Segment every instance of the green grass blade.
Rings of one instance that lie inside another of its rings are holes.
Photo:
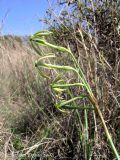
[[[66,105],[79,99],[82,99],[88,97],[85,95],[80,95],[82,96],[75,97],[69,100],[65,100],[60,102],[60,103],[57,104],[58,108],[60,107],[61,109],[61,107]]]
[[[51,87],[54,88],[58,87],[61,88],[71,87],[76,86],[84,86],[84,84],[80,83],[75,83],[73,84],[51,84]]]

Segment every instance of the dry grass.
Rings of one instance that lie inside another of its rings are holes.
[[[9,40],[15,45],[13,47],[9,46],[9,41],[5,41],[4,45],[3,43],[0,49],[0,55],[1,57],[0,62],[1,66],[0,71],[0,89],[1,87],[0,95],[1,95],[0,99],[2,106],[8,106],[4,103],[7,103],[8,100],[9,105],[13,104],[12,105],[11,109],[16,109],[16,111],[20,109],[21,108],[20,106],[24,104],[25,100],[24,101],[24,96],[20,95],[20,91],[21,93],[23,88],[24,90],[25,85],[24,81],[27,77],[24,76],[34,76],[34,74],[33,61],[35,60],[35,56],[36,55],[32,54],[32,50],[31,50],[26,47],[21,47],[18,42],[13,39]],[[5,109],[4,107],[4,111],[5,113]],[[19,95],[19,96],[17,95],[18,93]],[[18,106],[20,107],[17,107]]]
[[[1,159],[7,159],[7,156],[6,158],[9,148],[9,144],[11,141],[12,134],[10,126],[15,120],[18,117],[24,113],[26,109],[30,109],[30,107],[28,103],[28,99],[26,99],[26,96],[28,89],[27,83],[32,82],[36,80],[34,67],[33,63],[37,56],[35,55],[31,49],[24,45],[25,46],[22,45],[12,37],[8,37],[8,39],[7,40],[2,37],[1,39],[0,54],[0,105],[0,145],[1,151],[0,156],[3,156],[4,158],[0,158]]]
[[[33,158],[28,157],[29,154],[37,156],[37,154],[45,158],[52,159],[86,160],[85,157],[85,146],[84,135],[86,130],[84,124],[85,120],[83,111],[79,111],[79,115],[82,121],[79,124],[75,111],[70,111],[66,113],[62,113],[56,109],[53,102],[56,101],[49,87],[50,82],[42,79],[36,71],[33,62],[38,58],[30,47],[22,44],[18,37],[14,38],[10,36],[9,38],[7,37],[1,38],[0,43],[0,122],[0,159],[12,160],[13,159],[17,160],[19,154],[25,154],[23,160],[28,160]],[[108,43],[107,46],[104,40],[101,47],[99,43],[96,43],[90,32],[85,33],[86,31],[80,26],[74,26],[74,24],[67,27],[63,24],[55,30],[56,28],[50,26],[54,33],[53,42],[62,46],[66,46],[69,45],[83,70],[92,89],[97,99],[104,118],[118,152],[120,152],[120,86],[120,58],[118,52],[119,45],[117,45],[113,48],[111,41],[112,37],[104,36]],[[106,137],[100,120],[98,116],[95,112],[88,111],[88,127],[89,135],[88,144],[90,148],[92,159],[99,160],[113,160],[114,156],[110,148],[110,146]],[[55,63],[65,65],[71,65],[71,62],[68,56],[62,56],[60,52],[54,51],[58,57]],[[62,75],[67,83],[73,83],[77,80],[74,74],[66,74],[62,71]],[[85,93],[85,91],[74,87],[71,90],[75,96],[81,93]],[[47,49],[39,48],[41,53],[51,53],[51,50]],[[79,101],[77,105],[85,105],[89,102],[85,101],[83,102]],[[48,73],[52,80],[55,77],[53,72],[48,72]],[[60,22],[61,23],[58,16],[56,22]],[[65,93],[62,97],[68,98]],[[84,36],[82,40],[81,36],[81,32]],[[116,43],[116,39],[114,39],[113,43]],[[114,33],[110,34],[114,36]],[[38,159],[35,156],[34,159]]]
[[[59,121],[55,118],[58,114],[53,106],[51,97],[50,92],[47,86],[47,82],[40,78],[39,74],[36,70],[34,66],[34,61],[38,58],[30,46],[23,45],[17,41],[16,41],[14,37],[8,37],[5,39],[2,37],[0,41],[1,42],[0,51],[0,62],[1,66],[0,71],[0,151],[0,159],[11,160],[18,159],[19,154],[25,153],[31,151],[33,152],[42,145],[42,149],[46,151],[46,144],[52,145],[53,141],[57,140],[52,140],[46,139],[44,143],[45,136],[46,138],[49,133],[49,130],[53,129],[57,133],[57,127],[63,127],[58,125]],[[41,52],[45,49],[41,48]],[[35,144],[39,142],[39,145],[35,145]],[[52,139],[52,135],[53,131],[52,130],[51,137]]]

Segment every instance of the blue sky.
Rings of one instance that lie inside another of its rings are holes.
[[[4,16],[7,11],[9,10],[8,14],[4,23],[4,26],[2,32],[4,34],[8,34],[23,35],[27,35],[32,34],[42,29],[44,29],[45,25],[45,24],[40,23],[38,19],[44,17],[46,13],[45,13],[48,6],[47,0],[0,0],[0,23]]]

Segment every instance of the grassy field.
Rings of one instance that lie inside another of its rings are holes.
[[[0,44],[1,44],[0,49],[0,62],[1,66],[0,71],[0,147],[1,149],[0,156],[4,155],[3,156],[6,160],[9,153],[12,157],[11,153],[15,151],[14,149],[14,145],[12,141],[13,136],[14,125],[19,128],[20,127],[24,127],[24,122],[25,120],[24,116],[29,119],[30,114],[32,114],[33,105],[32,103],[31,96],[37,98],[36,96],[37,96],[35,92],[39,90],[38,87],[37,89],[39,83],[37,77],[37,75],[35,71],[33,63],[34,61],[37,57],[33,52],[30,47],[21,44],[21,41],[18,41],[13,37],[8,36],[7,38],[3,37],[1,37]],[[23,122],[22,126],[20,126],[19,121],[22,123]],[[35,111],[37,107],[33,109]],[[25,133],[28,130],[24,130]]]

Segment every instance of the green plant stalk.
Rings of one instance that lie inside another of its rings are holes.
[[[62,107],[58,107],[62,109],[67,109],[72,110],[70,109],[74,110],[72,109],[83,110],[87,110],[88,109],[93,110],[95,109],[90,107],[84,106],[76,107],[68,105],[66,105]]]
[[[80,126],[79,126],[79,138],[81,141],[81,136],[83,128],[83,126],[79,112],[79,110],[78,109],[74,110],[76,111],[77,118],[79,122],[80,123],[78,124],[81,125],[81,129],[80,130]],[[69,88],[68,90],[68,94],[69,94],[71,98],[73,98],[73,94],[71,92]],[[73,106],[76,107],[77,107],[76,101],[73,101]],[[80,108],[80,107],[79,106],[79,108]]]
[[[78,69],[78,76],[82,82],[83,83],[83,87],[84,87],[90,92],[92,92],[90,87],[89,84],[88,84],[84,74],[80,66],[75,57],[69,48],[70,52],[70,54],[73,60],[73,63],[75,63]],[[88,136],[89,138],[88,129],[88,120],[87,111],[85,107],[84,111],[85,125],[84,123],[85,132],[84,130],[85,135],[84,136],[85,150],[85,159],[88,159]]]
[[[73,98],[69,100],[65,100],[62,102],[58,104],[58,108],[66,105],[79,99],[82,99],[87,97],[84,95],[80,95],[82,96],[74,97]]]
[[[84,130],[85,136],[84,136],[85,150],[85,159],[88,159],[89,154],[88,153],[88,147],[89,149],[88,144],[88,137],[89,139],[88,135],[89,137],[88,130],[88,120],[87,113],[87,109],[93,109],[90,107],[84,107],[86,106],[80,107],[72,106],[66,105],[68,106],[64,105],[66,106],[63,105],[63,109],[75,109],[79,110],[84,109],[85,124],[85,129]],[[81,83],[76,83],[72,84],[54,84],[52,85],[53,89],[55,87],[59,87],[62,88],[60,87],[64,88],[74,86],[85,86]],[[79,114],[78,112],[77,114]],[[73,100],[73,97],[72,98]]]
[[[84,133],[85,131],[85,139],[84,137],[85,145],[85,159],[88,159],[88,137],[89,139],[88,132],[88,122],[87,109],[85,107],[84,113],[85,125],[84,123],[85,129]]]
[[[85,86],[81,83],[76,83],[72,84],[53,84],[51,85],[52,87],[53,88],[59,87],[62,88],[60,87],[65,88],[67,87],[68,89],[68,87],[79,86]]]
[[[88,96],[90,101],[95,108],[101,120],[102,124],[104,128],[104,130],[109,141],[112,149],[117,159],[120,160],[120,157],[118,153],[116,148],[115,147],[109,132],[104,120],[102,113],[99,108],[99,106],[97,100],[93,94],[91,88],[88,83],[83,72],[78,63],[76,59],[72,53],[70,49],[67,49],[63,47],[57,46],[56,46],[45,41],[45,39],[42,39],[40,37],[35,38],[35,36],[33,36],[33,40],[31,37],[31,41],[33,41],[42,45],[50,47],[58,50],[62,52],[68,52],[71,56],[73,60],[74,65],[75,63],[75,68],[68,66],[64,66],[48,64],[39,62],[36,63],[36,67],[38,66],[43,67],[49,69],[60,69],[64,70],[69,71],[71,70],[76,72],[79,78],[82,82],[87,91],[89,96]],[[87,119],[86,120],[85,118],[86,126],[86,128],[88,124]],[[73,100],[72,98],[71,103],[72,101],[75,102],[73,101],[77,99],[75,99]],[[45,31],[44,34],[42,35],[45,35]],[[84,116],[87,118],[86,115]],[[43,32],[39,33],[42,34],[42,33]],[[43,36],[41,37],[43,38]],[[67,102],[66,103],[67,105]],[[87,133],[86,134],[87,136]]]
[[[83,108],[85,114],[85,110],[87,112],[88,108],[90,111],[91,109],[94,110],[94,107],[85,107],[87,106],[80,107],[82,106],[79,107],[77,106],[75,100],[73,104],[74,104],[74,105],[73,109],[77,109],[74,111],[76,111],[77,117],[79,122],[81,126],[81,128],[83,130],[81,131],[79,127],[79,135],[80,136],[79,138],[81,141],[81,138],[82,131],[85,133],[83,141],[83,143],[86,145],[82,147],[85,147],[85,157],[87,160],[89,156],[88,153],[89,149],[88,151],[88,123],[86,117],[85,118],[85,129],[84,131],[84,127],[81,121],[80,114],[79,115],[79,110],[82,110]],[[73,84],[68,84],[64,85],[64,87],[70,86],[68,87],[75,86],[85,86],[83,84],[79,83],[75,83]],[[70,108],[68,108],[65,106],[64,105],[64,109],[72,109],[71,106],[67,106]],[[70,95],[72,99],[73,97],[73,96],[71,92],[69,90],[69,95]],[[63,87],[63,84],[62,85],[56,84],[57,86],[62,87]]]

